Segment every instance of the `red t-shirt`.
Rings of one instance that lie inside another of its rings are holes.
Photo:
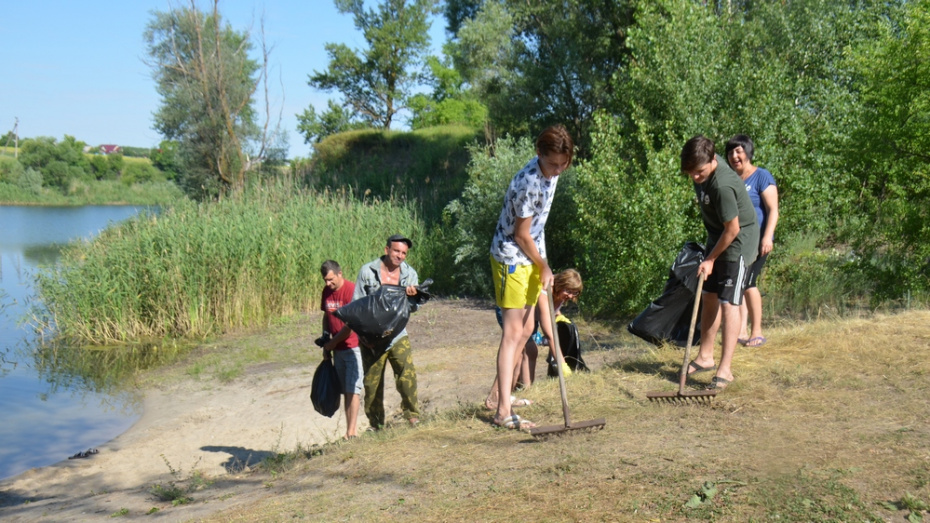
[[[333,312],[352,301],[355,285],[353,281],[346,279],[341,287],[337,290],[333,291],[328,287],[324,287],[322,294],[321,305],[321,309],[324,313],[324,327],[333,337],[344,327],[344,322],[334,316]],[[352,330],[350,336],[336,346],[334,350],[344,350],[357,347],[359,346],[357,334]]]

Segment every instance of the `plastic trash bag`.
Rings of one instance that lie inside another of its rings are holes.
[[[559,339],[559,347],[566,363],[573,372],[582,371],[590,371],[583,359],[581,353],[580,336],[576,325],[570,322],[558,321],[556,323],[557,334]],[[551,378],[558,377],[558,370],[556,366],[555,358],[550,354],[547,358],[548,367],[547,376]]]
[[[698,242],[686,242],[682,248],[670,270],[662,295],[655,300],[628,325],[628,332],[658,346],[664,343],[672,343],[682,347],[686,346],[698,279],[697,272],[698,267],[703,260],[705,247]],[[692,344],[700,340],[700,325],[697,321]]]
[[[314,408],[318,413],[331,418],[338,410],[340,405],[341,389],[339,378],[334,365],[331,359],[324,359],[318,366],[313,376],[311,388],[311,400]]]
[[[361,343],[380,351],[386,350],[396,335],[403,331],[408,322],[410,313],[417,310],[419,306],[429,300],[431,296],[428,292],[428,287],[433,280],[427,280],[418,287],[418,293],[413,296],[406,296],[406,287],[395,285],[383,285],[372,294],[353,301],[336,310],[333,314],[341,320],[358,335]]]

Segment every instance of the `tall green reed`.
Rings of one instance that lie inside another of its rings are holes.
[[[348,194],[299,191],[279,184],[248,189],[240,195],[212,203],[182,202],[158,215],[142,215],[106,230],[95,239],[72,244],[65,251],[59,264],[38,274],[36,283],[45,311],[37,315],[37,327],[91,344],[157,338],[201,338],[233,329],[260,327],[280,317],[317,308],[323,283],[318,268],[328,258],[340,263],[347,278],[354,279],[361,265],[383,254],[384,240],[397,231],[416,239],[423,237],[425,228],[407,206],[380,200],[360,201]],[[412,249],[409,262],[418,268],[418,249]]]

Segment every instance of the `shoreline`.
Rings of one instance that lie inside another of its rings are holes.
[[[346,427],[342,410],[329,419],[315,412],[309,397],[313,367],[294,365],[284,368],[276,365],[262,373],[261,366],[244,377],[225,384],[208,381],[186,380],[167,386],[143,390],[142,414],[130,428],[115,438],[97,447],[98,453],[83,459],[65,459],[48,466],[31,469],[0,482],[0,519],[18,521],[53,521],[86,520],[90,517],[107,517],[125,507],[135,515],[160,507],[171,507],[170,502],[158,502],[149,491],[154,485],[186,480],[196,471],[217,485],[192,495],[198,503],[185,506],[184,519],[196,518],[221,508],[207,503],[227,495],[221,483],[241,476],[268,456],[322,444],[340,438]],[[368,423],[362,415],[358,421],[363,431]],[[237,497],[232,497],[222,508],[236,504]]]
[[[155,512],[171,521],[201,520],[215,513],[253,503],[275,494],[269,487],[276,475],[254,471],[253,467],[267,457],[340,440],[345,432],[345,417],[342,409],[329,419],[314,411],[310,397],[312,377],[321,356],[311,337],[320,316],[314,312],[295,323],[246,334],[230,335],[191,354],[187,360],[146,373],[140,389],[143,413],[135,424],[114,439],[97,447],[99,453],[85,459],[65,460],[0,481],[0,521],[112,521],[111,516],[136,517]],[[494,361],[500,334],[492,309],[486,303],[469,300],[433,300],[408,323],[417,367],[421,415],[426,418],[445,409],[484,398],[495,374]],[[185,483],[195,472],[209,485],[190,494],[194,502],[177,506],[158,499],[150,492],[155,484]],[[209,365],[218,358],[230,365],[239,360],[243,371],[230,381],[192,376],[186,370],[200,363]],[[389,422],[407,428],[400,418],[400,398],[393,385],[391,370],[386,370],[384,397]],[[273,357],[258,361],[247,359],[256,352],[273,352]],[[362,412],[357,421],[361,433],[369,426]]]

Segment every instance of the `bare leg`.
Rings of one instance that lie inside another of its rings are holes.
[[[736,340],[739,330],[739,319],[740,321],[739,307],[728,303],[721,303],[721,310],[723,318],[722,354],[716,374],[716,376],[732,382],[733,376],[731,369],[731,365],[736,345]]]
[[[344,394],[344,400],[347,426],[346,439],[357,436],[357,420],[360,407],[360,398],[359,394]]]
[[[524,352],[520,368],[519,376],[516,378],[518,383],[522,384],[523,388],[529,388],[535,380],[535,376],[536,364],[538,356],[538,348],[534,341],[530,338],[527,342],[524,348]]]
[[[749,317],[752,326],[751,331],[751,336],[745,336],[745,339],[755,338],[763,336],[762,331],[762,299],[761,294],[757,287],[753,287],[746,290],[744,294],[744,302],[743,307],[747,307]]]
[[[745,299],[739,308],[740,314],[740,327],[738,339],[745,340],[750,339],[750,332],[748,329],[748,325],[750,313],[747,303],[749,302],[748,297],[749,288],[746,292],[744,295]]]
[[[694,359],[695,363],[703,367],[710,367],[714,366],[714,348],[718,330],[721,322],[720,305],[717,294],[704,292],[701,296],[703,303],[701,314],[701,330],[700,349],[698,355]]]
[[[497,374],[485,402],[486,409],[495,410],[497,409],[499,394],[499,379]],[[522,363],[526,358],[525,354],[522,351],[515,356],[514,367],[511,383],[515,386],[519,381],[522,370]]]
[[[503,309],[503,327],[497,362],[498,388],[498,401],[495,419],[499,421],[504,420],[512,415],[510,396],[513,386],[513,374],[518,356],[532,333],[534,306],[527,306],[522,309]]]

